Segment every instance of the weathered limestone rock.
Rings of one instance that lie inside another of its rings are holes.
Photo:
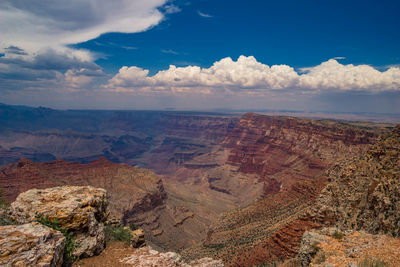
[[[15,201],[11,204],[10,211],[11,216],[19,223],[25,223],[37,220],[38,215],[46,217],[50,220],[59,222],[61,228],[65,228],[69,231],[73,232],[75,240],[76,248],[74,252],[74,256],[79,257],[88,257],[99,254],[104,248],[105,237],[104,224],[103,224],[107,217],[107,208],[108,200],[106,190],[89,186],[64,186],[45,189],[33,189],[20,194]]]
[[[137,248],[138,248],[142,247],[146,245],[145,241],[144,232],[142,229],[138,229],[136,230],[131,232],[132,236],[131,243],[132,247]]]
[[[298,258],[299,265],[302,267],[307,267],[318,252],[319,249],[318,244],[325,240],[323,236],[316,232],[311,231],[307,231],[303,234],[303,238],[301,242],[301,246],[299,251]]]
[[[63,260],[63,256],[65,244],[65,237],[59,232],[45,226],[37,222],[27,224],[17,225],[0,226],[0,266],[61,266]]]

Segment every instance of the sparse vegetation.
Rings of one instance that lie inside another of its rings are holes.
[[[344,234],[344,233],[337,231],[335,231],[333,235],[334,238],[338,240],[342,240],[345,235]]]
[[[275,267],[279,266],[282,262],[281,260],[277,260],[279,261],[275,261],[266,263],[256,264],[258,265],[253,265],[253,267]]]
[[[0,222],[0,226],[17,224],[16,223],[8,214],[8,210],[9,204],[3,199],[1,199],[2,197],[2,189],[0,189]]]
[[[389,267],[389,265],[384,261],[380,259],[370,258],[365,258],[365,259],[358,263],[357,264],[358,267]]]
[[[3,199],[2,200],[3,192],[1,188],[0,191],[0,208],[3,208],[8,207],[8,203]]]
[[[69,231],[65,228],[61,228],[60,224],[58,220],[52,220],[47,216],[49,215],[43,216],[43,214],[36,214],[36,221],[42,224],[55,230],[59,231],[64,235],[66,239],[66,243],[64,251],[63,260],[64,258],[63,265],[66,266],[71,266],[75,259],[75,256],[72,254],[75,250],[76,246],[75,241],[73,237],[73,233]]]
[[[121,241],[126,243],[129,244],[132,238],[132,236],[131,232],[127,229],[126,229],[121,225],[117,226],[109,225],[105,225],[106,241],[106,242],[115,241]]]
[[[129,225],[130,230],[134,231],[138,229],[138,228],[137,224],[136,226],[134,222],[130,222]]]

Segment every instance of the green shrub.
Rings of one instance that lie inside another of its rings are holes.
[[[65,228],[61,228],[60,224],[58,220],[50,220],[48,216],[49,215],[43,216],[43,214],[36,214],[36,221],[48,227],[61,232],[65,237],[66,239],[66,246],[65,244],[63,259],[64,259],[63,264],[65,266],[70,266],[75,261],[75,257],[72,252],[74,252],[76,247],[75,242],[73,235],[73,233],[69,231]]]
[[[3,192],[1,188],[0,191],[0,208],[7,208],[8,206],[8,202],[7,204],[6,200],[2,199],[3,195]]]
[[[133,223],[135,222],[130,222],[129,225],[130,230],[134,231],[138,229],[138,227]]]
[[[115,241],[120,241],[130,244],[132,237],[133,237],[130,231],[131,230],[126,229],[121,225],[117,226],[109,225],[105,225],[106,241],[106,242]]]
[[[8,215],[6,211],[5,212],[1,212],[0,215],[0,226],[11,225],[16,225],[17,223]]]

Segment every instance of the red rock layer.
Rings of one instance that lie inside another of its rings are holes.
[[[228,265],[239,266],[251,266],[267,262],[271,262],[294,257],[298,252],[300,248],[300,243],[304,232],[311,229],[319,228],[321,225],[307,218],[301,218],[288,224],[276,232],[267,240],[262,242],[242,255],[235,257],[232,260]]]
[[[297,253],[303,231],[320,226],[304,216],[306,210],[312,205],[321,191],[326,185],[328,180],[324,173],[337,159],[344,159],[361,153],[378,140],[381,130],[374,128],[364,128],[351,126],[340,122],[309,120],[293,118],[269,116],[247,113],[240,120],[233,130],[229,132],[223,143],[226,148],[231,149],[226,163],[236,167],[239,172],[256,175],[264,184],[264,199],[257,201],[242,209],[225,214],[217,223],[212,226],[202,247],[190,249],[183,254],[187,257],[197,257],[207,255],[217,258],[222,258],[227,265],[238,266],[248,266],[291,257]]]
[[[319,175],[334,162],[339,152],[341,157],[359,153],[365,149],[365,145],[375,143],[378,137],[377,133],[371,130],[361,130],[357,128],[327,121],[305,120],[296,118],[269,116],[250,113],[245,113],[232,131],[231,130],[222,143],[231,150],[227,163],[238,167],[241,172],[259,174],[262,180],[266,182],[265,191],[269,193],[277,192],[282,188],[288,188],[296,181],[307,178],[313,178]]]

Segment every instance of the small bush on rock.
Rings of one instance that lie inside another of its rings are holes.
[[[74,262],[75,258],[76,257],[72,254],[75,250],[76,246],[75,245],[75,241],[73,237],[73,233],[68,231],[66,228],[61,228],[60,224],[58,220],[50,220],[48,216],[44,216],[41,214],[37,214],[36,217],[36,221],[48,227],[61,232],[65,237],[66,239],[66,243],[64,251],[63,259],[64,259],[63,265],[65,266],[69,266],[70,265]]]
[[[117,226],[109,225],[105,225],[106,241],[106,242],[115,241],[120,241],[130,244],[132,237],[133,237],[130,231],[131,230],[126,229],[121,225]]]

